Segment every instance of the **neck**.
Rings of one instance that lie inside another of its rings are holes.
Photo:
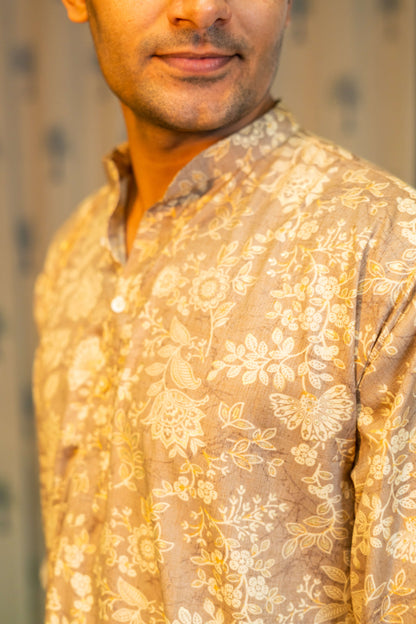
[[[200,133],[186,133],[177,132],[156,126],[138,117],[128,108],[122,104],[122,108],[126,126],[134,178],[129,192],[126,229],[127,253],[131,248],[138,225],[143,215],[149,208],[162,199],[168,187],[178,172],[182,169],[197,155],[221,139],[249,123],[272,106],[274,101],[270,98],[265,105],[250,118],[242,120],[234,126],[220,129],[214,132]]]

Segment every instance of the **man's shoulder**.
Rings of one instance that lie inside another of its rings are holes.
[[[293,136],[293,144],[297,143],[302,153],[301,158],[307,163],[327,170],[327,174],[334,184],[344,183],[371,188],[378,193],[386,190],[408,194],[416,197],[416,190],[409,184],[380,166],[330,140],[317,135],[312,132],[301,129]],[[377,190],[370,185],[375,182],[379,184]]]

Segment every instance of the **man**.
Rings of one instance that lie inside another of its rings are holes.
[[[38,285],[36,312],[41,335],[35,370],[41,474],[48,561],[47,624],[84,624],[107,622],[194,624],[414,622],[416,617],[416,493],[415,338],[416,197],[403,183],[304,131],[269,95],[290,10],[289,0],[63,0],[72,21],[89,23],[103,74],[122,105],[129,143],[114,152],[108,163],[109,185],[85,201],[55,239]]]

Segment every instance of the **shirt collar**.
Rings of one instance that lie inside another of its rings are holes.
[[[292,136],[298,129],[298,125],[294,120],[291,114],[277,103],[271,110],[237,132],[219,141],[199,154],[186,165],[173,179],[160,203],[167,206],[177,203],[181,198],[189,200],[203,195],[210,190],[217,179],[225,174],[231,174],[240,167],[242,162],[247,166],[254,165],[259,159],[276,150]],[[132,169],[128,144],[124,143],[113,150],[104,160],[108,180],[112,193],[112,212],[118,204],[125,205],[129,178],[132,174]]]

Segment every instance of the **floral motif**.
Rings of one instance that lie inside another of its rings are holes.
[[[171,295],[175,290],[178,286],[181,280],[181,276],[178,267],[170,265],[164,268],[158,276],[153,287],[153,293],[158,297],[167,297]]]
[[[318,331],[320,329],[323,319],[323,315],[312,306],[308,306],[303,313],[300,314],[299,317],[300,324],[302,329],[307,330],[314,332]]]
[[[291,449],[291,453],[294,455],[295,461],[299,464],[303,465],[312,466],[315,464],[318,454],[316,450],[312,448],[312,450],[306,443],[301,443],[300,445]]]
[[[239,550],[235,551],[232,551],[229,565],[231,569],[236,571],[238,574],[243,575],[247,574],[247,573],[253,564],[253,560],[252,556],[250,552],[246,550]]]
[[[203,500],[205,504],[209,504],[217,498],[217,493],[215,487],[213,483],[207,481],[199,480],[198,483],[198,496]]]
[[[157,552],[155,546],[155,541],[152,528],[144,524],[143,524],[138,527],[134,527],[132,534],[128,536],[129,546],[127,550],[132,555],[134,563],[138,564],[141,570],[147,570],[153,575],[158,572],[157,563]]]
[[[200,309],[205,312],[215,309],[221,301],[225,299],[230,286],[229,282],[224,274],[215,268],[200,272],[200,275],[193,280],[190,292],[190,300],[196,308]]]
[[[350,320],[350,316],[346,307],[345,304],[334,304],[331,311],[329,315],[329,319],[336,327],[340,328],[349,326]]]
[[[142,423],[151,425],[152,435],[154,439],[159,439],[166,448],[170,448],[174,457],[178,453],[182,453],[190,446],[195,452],[202,443],[197,439],[204,434],[200,421],[204,418],[205,414],[197,407],[197,403],[180,391],[176,390],[166,390],[157,395],[153,403],[149,416],[144,419]]]
[[[340,292],[340,286],[337,278],[333,276],[321,276],[318,281],[315,287],[315,292],[319,295],[325,300],[329,301]]]
[[[409,561],[413,564],[416,564],[416,517],[411,517],[405,520],[405,529],[394,534],[390,539],[387,545],[387,552],[397,559],[405,561]]]
[[[78,346],[76,350],[73,363],[68,375],[69,379],[69,383],[71,390],[76,390],[83,386],[87,385],[91,382],[97,371],[104,367],[106,361],[98,337],[90,337],[81,342]]]
[[[350,420],[350,411],[354,403],[349,396],[345,386],[339,385],[329,389],[319,397],[309,393],[303,392],[299,400],[283,394],[273,394],[269,396],[274,409],[274,415],[285,422],[288,429],[292,430],[300,427],[302,438],[306,440],[318,440],[323,442],[335,436],[342,428],[342,422]]]

